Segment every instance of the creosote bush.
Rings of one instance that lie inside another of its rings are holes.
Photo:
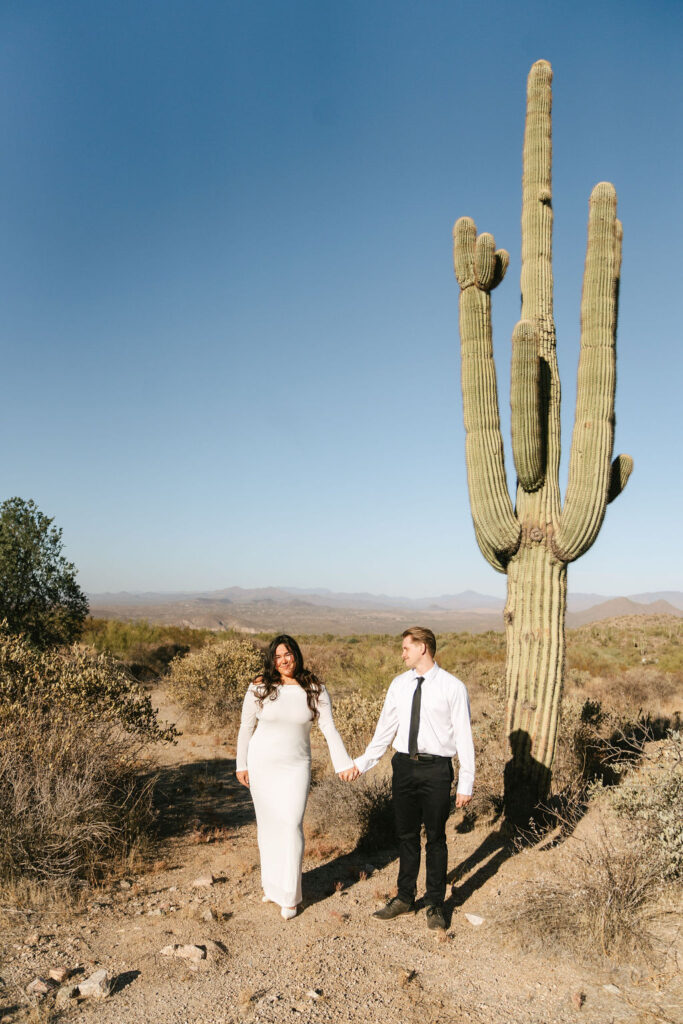
[[[247,687],[262,670],[263,662],[262,654],[251,640],[236,635],[222,642],[209,645],[183,656],[176,657],[171,664],[168,681],[168,689],[170,696],[197,720],[205,723],[218,725],[225,724],[239,711]]]
[[[109,656],[78,646],[41,651],[34,649],[25,638],[13,634],[0,624],[0,715],[6,718],[24,714],[29,704],[34,708],[36,700],[43,700],[45,709],[66,708],[85,721],[100,720],[120,725],[127,732],[147,741],[173,741],[178,731],[172,726],[163,728],[159,725],[151,700],[125,668]]]
[[[143,750],[150,741],[173,740],[177,733],[174,727],[161,728],[150,701],[125,670],[110,658],[80,648],[37,651],[24,639],[0,627],[0,879],[6,882],[29,877],[69,882],[79,879],[94,879],[142,841],[153,820],[152,801],[153,777],[141,774]]]

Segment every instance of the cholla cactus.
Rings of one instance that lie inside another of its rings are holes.
[[[634,464],[629,456],[620,456],[613,462],[616,325],[622,230],[616,215],[616,192],[610,183],[598,183],[591,193],[581,315],[581,337],[576,412],[566,496],[562,505],[558,477],[560,454],[560,391],[553,312],[551,166],[551,66],[538,60],[529,73],[523,163],[521,318],[512,335],[511,414],[512,446],[517,478],[516,504],[513,509],[506,482],[491,331],[491,290],[502,281],[510,258],[487,232],[478,236],[471,218],[459,218],[454,229],[454,263],[460,290],[460,322],[463,396],[469,493],[477,541],[488,563],[508,576],[508,595],[504,615],[507,638],[506,695],[506,731],[511,743],[511,757],[506,774],[506,808],[509,816],[523,816],[547,793],[556,740],[564,664],[567,563],[587,552],[597,536],[608,504],[624,487]]]

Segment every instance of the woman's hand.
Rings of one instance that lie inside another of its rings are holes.
[[[247,788],[249,788],[249,774],[247,770],[237,771],[236,776],[240,784],[241,784]]]
[[[360,772],[356,765],[355,765],[341,772],[337,773],[342,780],[347,782],[354,781],[360,774]]]

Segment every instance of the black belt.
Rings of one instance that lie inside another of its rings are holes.
[[[396,756],[400,758],[415,761],[426,763],[432,763],[440,760],[451,761],[451,757],[426,753],[419,753],[412,757],[409,754],[400,752],[396,752]]]

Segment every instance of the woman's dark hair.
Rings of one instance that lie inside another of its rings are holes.
[[[256,695],[259,705],[263,708],[263,703],[266,699],[275,700],[282,684],[280,674],[275,664],[275,655],[278,647],[283,644],[295,659],[294,677],[306,693],[307,704],[311,712],[312,720],[316,721],[318,717],[317,701],[323,685],[316,675],[304,667],[302,653],[295,639],[287,634],[282,634],[275,637],[270,643],[265,655],[263,671],[256,681]]]

